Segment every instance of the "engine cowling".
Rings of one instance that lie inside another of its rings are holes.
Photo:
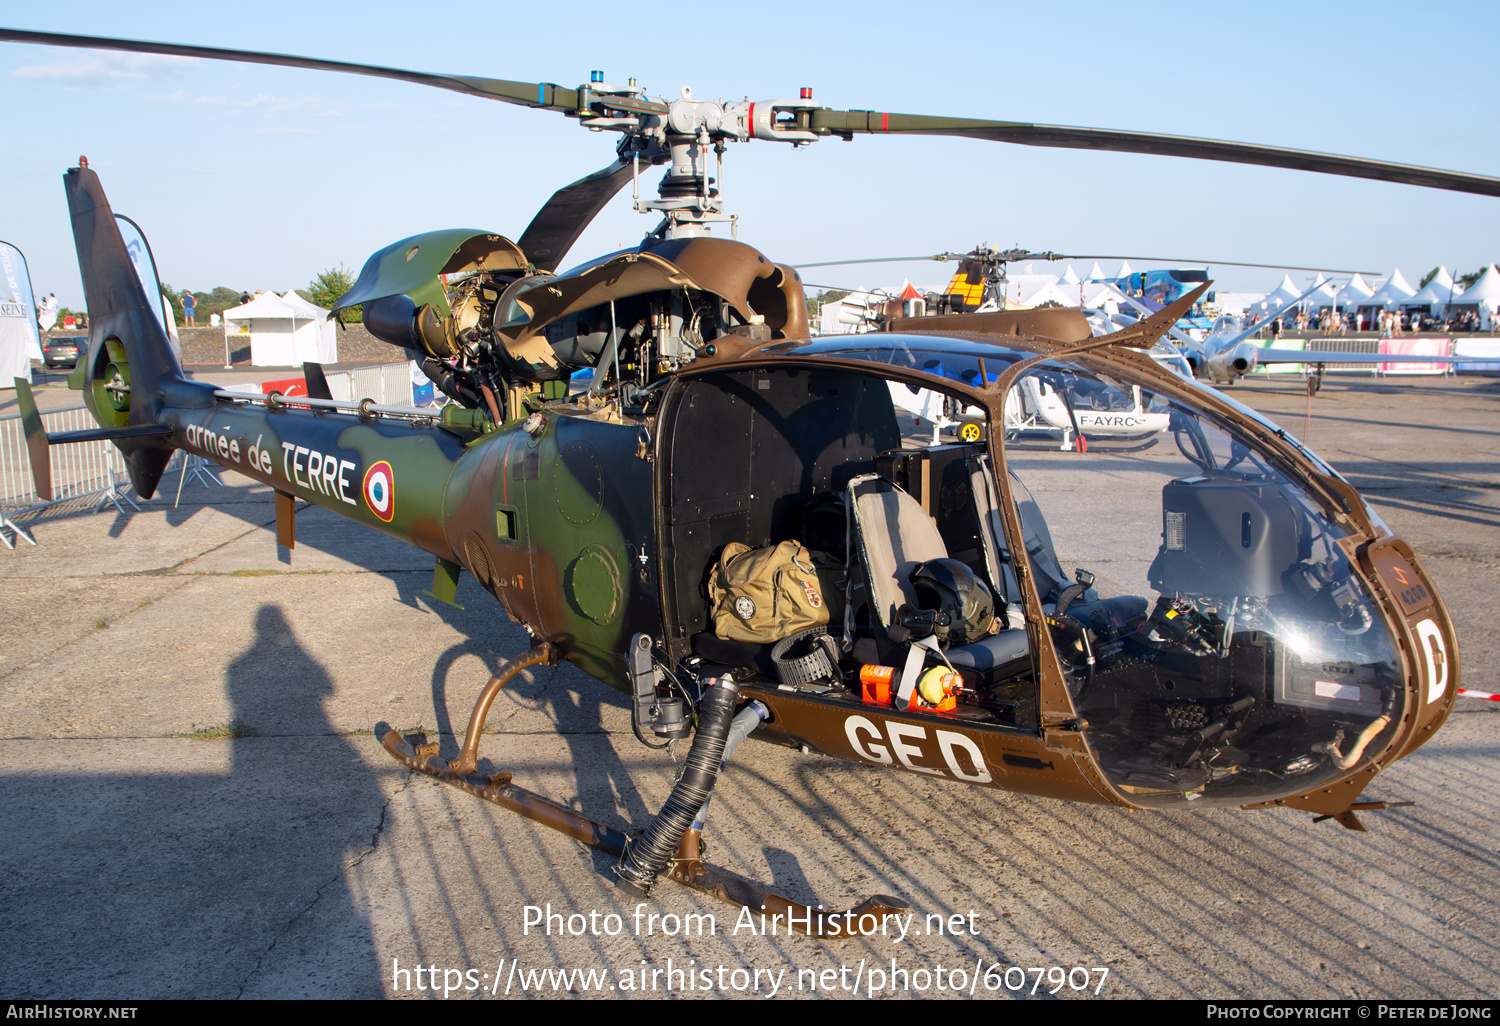
[[[1210,379],[1217,384],[1227,384],[1239,377],[1254,370],[1257,364],[1259,350],[1252,342],[1242,342],[1230,348],[1217,353],[1207,361],[1206,366]]]

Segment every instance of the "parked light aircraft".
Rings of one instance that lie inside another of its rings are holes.
[[[1390,364],[1453,364],[1461,361],[1461,357],[1423,354],[1406,354],[1319,350],[1300,350],[1258,346],[1248,339],[1266,327],[1266,319],[1251,319],[1247,326],[1234,317],[1223,316],[1217,319],[1210,334],[1200,342],[1175,327],[1168,333],[1181,347],[1182,355],[1194,374],[1203,376],[1216,385],[1230,385],[1260,365],[1293,364],[1311,368],[1315,391],[1320,384],[1324,368],[1328,363],[1352,363],[1372,366]],[[1320,281],[1281,309],[1291,310],[1325,284]],[[1131,297],[1127,301],[1148,316],[1153,310]]]
[[[1134,387],[1129,392],[1057,376],[1036,375],[1027,377],[1007,396],[1003,411],[1005,436],[1014,443],[1056,438],[1062,450],[1068,451],[1101,441],[1109,448],[1133,449],[1148,446],[1156,436],[1170,426],[1170,417]],[[961,441],[974,443],[984,437],[984,413],[978,407],[963,405],[934,391],[890,383],[893,402],[922,422],[932,424],[933,444],[938,444],[942,432],[951,430]],[[1172,345],[1161,341],[1146,351],[1158,364],[1192,381],[1193,374],[1182,354]],[[1100,319],[1089,318],[1095,338],[1122,328],[1102,314]],[[928,371],[953,377],[934,362]]]

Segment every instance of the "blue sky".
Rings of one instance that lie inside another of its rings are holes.
[[[653,95],[767,99],[793,96],[805,85],[827,106],[1099,126],[1261,142],[1500,175],[1494,69],[1500,61],[1500,5],[1365,3],[975,5],[841,4],[453,6],[414,16],[412,4],[70,4],[0,14],[5,26],[267,50],[428,70],[575,85],[599,67],[613,83],[635,75]],[[0,44],[0,89],[11,130],[0,166],[0,236],[26,251],[37,290],[76,306],[82,301],[59,175],[83,153],[100,174],[114,207],[146,228],[166,281],[191,288],[297,288],[333,264],[357,270],[371,251],[420,230],[466,226],[517,236],[552,190],[611,161],[613,140],[556,115],[399,83],[308,71]],[[722,185],[743,239],[785,263],[960,250],[981,242],[1083,253],[1137,253],[1404,271],[1412,281],[1437,262],[1468,270],[1500,257],[1500,200],[1390,184],[1167,158],[1038,149],[972,141],[866,138],[799,149],[764,142],[730,146]],[[579,241],[571,261],[634,243],[656,220],[631,212],[628,189]],[[808,278],[851,287],[945,280],[934,264],[819,270]],[[1223,269],[1214,275],[1229,289],[1271,289],[1281,273]]]

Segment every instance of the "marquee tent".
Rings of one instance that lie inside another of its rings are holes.
[[[1077,305],[1076,287],[1066,290],[1054,282],[1043,282],[1029,292],[1022,295],[1018,302],[1008,304],[1013,308],[1034,308],[1050,301],[1064,307]]]
[[[1320,272],[1314,282],[1320,286],[1313,293],[1305,298],[1300,305],[1304,305],[1310,312],[1334,306],[1337,295],[1337,289],[1333,282],[1325,280]]]
[[[1307,290],[1297,288],[1288,275],[1284,275],[1283,280],[1277,288],[1258,303],[1253,304],[1253,308],[1260,316],[1271,316],[1297,299]]]
[[[1131,309],[1123,292],[1111,282],[1090,282],[1082,285],[1084,307],[1090,309],[1101,309],[1108,313],[1115,313],[1127,308]]]
[[[247,304],[224,311],[225,330],[232,333],[241,330],[241,325],[248,325],[251,344],[251,364],[261,366],[297,366],[305,362],[333,363],[337,361],[336,327],[326,319],[328,312],[304,300],[292,290],[283,297],[269,292],[257,297]]]
[[[1434,314],[1441,311],[1463,291],[1456,286],[1451,275],[1444,266],[1440,266],[1431,281],[1417,293],[1401,303],[1401,307],[1429,307]]]
[[[1357,302],[1356,306],[1360,308],[1375,308],[1388,311],[1396,309],[1415,294],[1416,290],[1411,287],[1398,268],[1393,270],[1383,286],[1367,298]]]
[[[1339,292],[1337,298],[1337,306],[1341,312],[1358,306],[1375,291],[1364,281],[1362,276],[1357,273],[1351,277],[1349,281]]]
[[[1056,275],[1048,274],[1027,273],[1023,272],[1009,275],[1002,284],[1003,294],[1007,308],[1029,307],[1034,304],[1025,301],[1032,295],[1047,285],[1055,285],[1058,279]]]
[[[1480,330],[1494,330],[1500,319],[1497,315],[1497,309],[1500,305],[1500,272],[1493,263],[1486,268],[1473,286],[1454,299],[1448,310],[1449,315],[1476,312],[1480,321]]]

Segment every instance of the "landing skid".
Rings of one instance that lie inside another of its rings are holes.
[[[555,666],[558,653],[546,642],[528,654],[505,664],[481,693],[474,710],[459,758],[447,763],[438,758],[438,742],[412,744],[395,730],[383,731],[382,747],[410,770],[427,775],[617,857],[624,856],[629,838],[621,831],[599,824],[542,796],[514,785],[509,771],[486,776],[476,772],[478,744],[489,708],[499,690],[522,669],[542,663]],[[688,829],[664,875],[680,884],[759,914],[779,916],[787,929],[826,939],[879,932],[886,915],[904,913],[910,906],[896,898],[876,894],[848,910],[834,912],[792,901],[757,883],[703,861],[700,831]]]

